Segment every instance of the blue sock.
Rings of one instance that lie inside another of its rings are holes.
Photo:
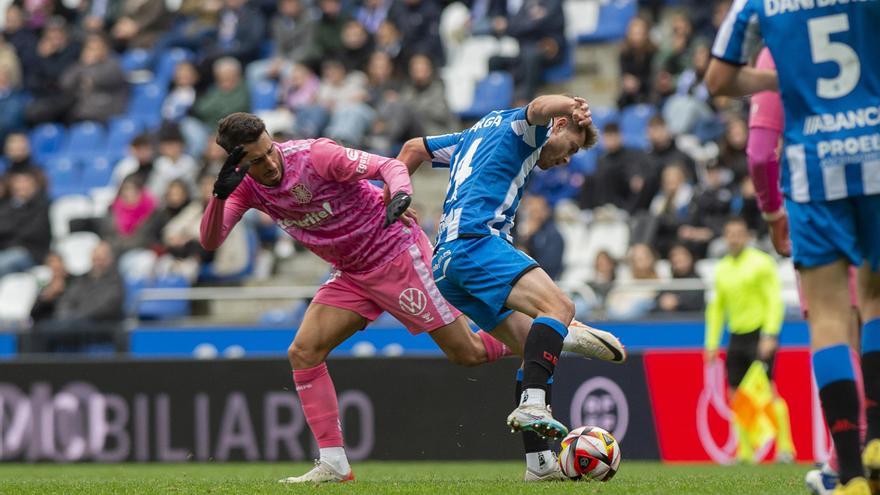
[[[812,359],[814,376],[818,387],[822,406],[829,429],[832,435],[840,466],[839,472],[841,483],[845,484],[855,477],[863,475],[860,453],[860,444],[858,424],[859,404],[849,346],[845,344],[838,344],[817,350],[813,354]]]

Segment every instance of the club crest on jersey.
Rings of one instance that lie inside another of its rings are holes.
[[[294,186],[290,191],[291,195],[293,196],[294,200],[301,204],[305,204],[311,201],[313,196],[310,190],[303,184],[299,183]]]
[[[401,308],[410,314],[418,316],[425,310],[427,302],[427,297],[421,290],[414,288],[407,288],[399,295],[399,303]]]

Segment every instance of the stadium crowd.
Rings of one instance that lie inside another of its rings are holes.
[[[198,243],[198,221],[225,153],[213,141],[218,119],[237,110],[258,113],[278,140],[327,136],[343,144],[393,156],[409,137],[450,132],[473,121],[461,100],[462,86],[470,93],[486,74],[506,73],[515,84],[508,105],[521,105],[539,93],[548,69],[564,64],[578,43],[566,37],[564,0],[471,0],[463,4],[429,0],[82,0],[77,2],[4,0],[0,49],[0,139],[4,144],[0,184],[0,277],[31,270],[39,281],[39,295],[31,313],[36,336],[82,320],[120,324],[125,315],[138,313],[131,294],[143,287],[176,287],[210,283],[241,283],[254,274],[258,254],[275,260],[280,231],[264,216],[251,214],[217,252],[205,252]],[[746,158],[747,104],[740,100],[710,97],[701,79],[709,62],[709,45],[730,2],[677,1],[674,9],[658,0],[641,2],[639,15],[630,18],[619,46],[620,86],[617,108],[593,107],[594,121],[602,133],[599,147],[579,153],[569,166],[534,176],[517,225],[517,242],[555,278],[588,286],[592,295],[580,301],[580,315],[633,319],[647,314],[703,311],[703,290],[642,290],[614,296],[615,283],[632,280],[695,279],[699,261],[723,256],[722,228],[728,216],[742,216],[758,239],[766,233],[748,175]],[[463,53],[464,40],[482,40],[495,48],[483,54]],[[34,337],[35,349],[55,345]],[[423,218],[429,234],[436,219]],[[481,64],[469,73],[462,64]],[[467,12],[459,23],[452,13]],[[83,289],[96,296],[82,299]],[[513,52],[501,40],[513,41]],[[81,262],[83,249],[91,259]]]

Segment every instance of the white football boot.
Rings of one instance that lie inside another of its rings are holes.
[[[549,471],[540,474],[527,467],[524,477],[524,481],[529,482],[556,481],[562,481],[567,480],[567,478],[562,471],[555,453],[551,453],[550,459],[543,459],[542,455],[540,460],[542,467],[545,462],[549,462]]]
[[[832,495],[838,483],[838,474],[831,469],[826,462],[818,469],[813,469],[807,472],[805,476],[805,484],[812,494],[817,495]]]
[[[346,474],[341,474],[331,467],[328,463],[316,460],[315,467],[303,475],[295,477],[289,477],[278,481],[281,483],[289,484],[304,483],[324,483],[345,482],[354,481],[353,469]]]
[[[568,334],[564,339],[562,351],[576,353],[588,358],[594,358],[618,364],[623,363],[627,358],[626,350],[618,338],[609,332],[591,327],[575,320],[568,328]]]
[[[554,439],[563,437],[568,433],[568,429],[560,422],[553,418],[550,406],[542,406],[531,404],[521,404],[511,412],[507,419],[507,424],[511,428],[511,432],[522,431],[533,431],[542,437]]]

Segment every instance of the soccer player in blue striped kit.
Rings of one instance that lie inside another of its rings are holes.
[[[711,94],[740,96],[779,88],[784,106],[785,124],[781,179],[786,208],[767,216],[772,229],[790,230],[793,257],[809,308],[813,370],[827,424],[834,439],[840,470],[835,494],[862,495],[880,492],[880,369],[880,28],[880,4],[877,0],[857,1],[823,0],[798,1],[778,0],[736,0],[719,30],[712,52],[714,57],[705,79]],[[861,348],[868,424],[867,443],[861,458],[858,424],[859,404],[847,340],[850,305],[847,287],[848,265],[859,266],[858,283],[861,316],[864,322]],[[776,72],[744,67],[762,35],[776,63]]]

